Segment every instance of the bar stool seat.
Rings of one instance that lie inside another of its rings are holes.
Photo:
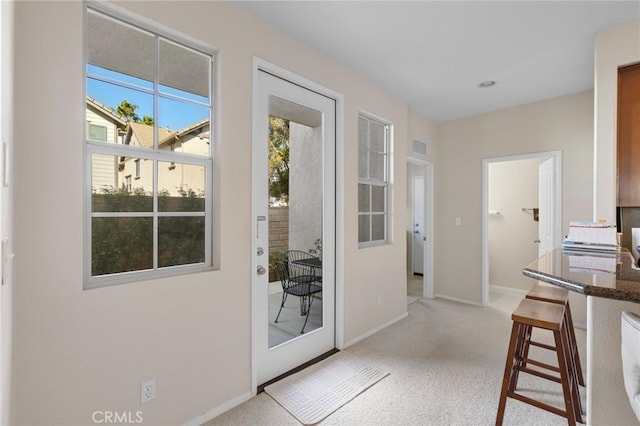
[[[554,303],[564,305],[565,309],[565,315],[564,319],[566,328],[569,334],[569,342],[571,358],[575,365],[575,369],[577,373],[578,382],[581,386],[585,386],[585,382],[582,370],[572,318],[569,302],[569,290],[555,286],[536,283],[525,297],[529,299],[537,300],[550,303]],[[535,341],[530,344],[538,345]]]
[[[525,298],[512,315],[513,324],[499,402],[496,425],[501,425],[503,421],[507,398],[512,398],[567,418],[569,425],[574,425],[578,422],[582,423],[582,411],[576,375],[570,356],[568,338],[568,332],[565,326],[565,307],[559,304],[543,302]],[[563,391],[565,409],[548,404],[516,392],[517,383],[520,372],[531,374],[544,379],[560,383]],[[546,349],[552,350],[557,354],[558,367],[529,358],[527,350],[533,328],[545,329],[553,332],[555,346],[546,345]],[[552,374],[529,367],[530,365],[549,371]]]

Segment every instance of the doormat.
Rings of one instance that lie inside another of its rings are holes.
[[[306,426],[318,423],[389,374],[366,365],[363,361],[344,352],[340,352],[297,373],[266,387],[265,392]]]

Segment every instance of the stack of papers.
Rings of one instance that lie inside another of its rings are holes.
[[[577,252],[565,251],[569,258],[569,267],[571,272],[585,272],[599,274],[615,274],[617,265],[617,255],[609,253]]]
[[[614,253],[620,250],[617,241],[617,229],[616,224],[596,222],[570,222],[569,233],[565,239],[562,246],[565,251],[593,252],[607,252]]]

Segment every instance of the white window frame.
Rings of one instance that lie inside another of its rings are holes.
[[[214,235],[213,200],[214,154],[216,142],[217,129],[214,125],[216,103],[215,77],[218,73],[218,56],[216,50],[186,36],[174,32],[151,22],[144,18],[137,18],[120,8],[106,3],[88,2],[84,7],[85,20],[84,31],[87,32],[86,17],[90,10],[154,35],[157,51],[159,38],[181,45],[211,57],[209,107],[210,150],[207,156],[158,149],[156,136],[153,149],[91,140],[85,134],[84,143],[84,225],[84,253],[83,272],[85,289],[115,285],[206,271],[214,270]],[[153,269],[92,276],[92,268],[91,221],[92,217],[154,217]],[[153,212],[135,213],[110,213],[92,212],[92,158],[94,154],[112,155],[116,157],[126,157],[153,162]],[[203,263],[158,267],[158,244],[157,225],[159,217],[177,217],[179,216],[191,217],[196,216],[205,217],[205,254]],[[158,212],[158,162],[178,163],[205,167],[205,212]],[[115,83],[121,86],[154,95],[156,127],[153,133],[157,135],[157,106],[159,97],[158,70],[158,57],[156,53],[156,72],[154,88],[149,90],[121,82]],[[86,65],[88,56],[85,44],[83,82],[85,86],[88,77],[113,83],[98,76],[88,74]],[[162,92],[162,97],[187,102],[191,101]],[[82,101],[83,108],[86,108],[86,87]],[[203,104],[193,101],[195,105],[203,106]]]
[[[370,196],[370,204],[368,213],[360,210],[359,199],[358,195],[358,223],[361,216],[369,216],[369,240],[360,242],[359,223],[358,224],[358,247],[361,248],[373,247],[388,244],[390,240],[390,220],[391,214],[390,210],[391,188],[391,156],[393,132],[393,124],[370,113],[360,112],[358,116],[358,122],[362,118],[383,126],[385,134],[384,147],[384,152],[380,152],[360,145],[360,135],[358,130],[358,163],[360,160],[360,149],[367,149],[367,173],[369,176],[369,164],[368,159],[371,152],[382,153],[384,156],[384,175],[383,180],[371,178],[370,176],[364,177],[360,177],[360,164],[358,164],[358,193],[360,184],[383,187],[385,191],[384,209],[383,213],[372,212],[372,201]],[[384,235],[383,239],[375,240],[371,240],[373,225],[372,217],[380,215],[384,215]]]

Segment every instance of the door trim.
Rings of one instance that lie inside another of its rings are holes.
[[[555,180],[553,201],[554,219],[553,228],[554,236],[553,247],[559,247],[562,241],[562,151],[557,150],[555,151],[550,151],[484,159],[482,162],[482,249],[482,298],[481,305],[486,307],[489,303],[489,268],[488,227],[488,183],[489,165],[493,163],[522,160],[541,158],[552,158],[554,161],[554,182]]]
[[[251,121],[253,127],[253,119],[257,114],[258,95],[257,91],[259,71],[263,71],[332,99],[335,101],[335,129],[336,133],[335,138],[336,147],[335,152],[335,197],[335,210],[336,214],[335,223],[335,345],[336,349],[344,349],[344,95],[298,75],[293,72],[258,57],[254,56],[252,67],[252,114]],[[257,331],[256,304],[259,303],[253,291],[253,277],[251,283],[251,331],[252,339],[251,362],[251,392],[254,397],[257,392],[257,354],[255,341]],[[248,229],[253,230],[256,216],[252,202],[252,211]],[[257,266],[254,261],[253,252],[250,252],[252,275]],[[254,250],[253,237],[250,246],[250,250]]]
[[[424,172],[424,187],[425,191],[424,204],[425,219],[424,221],[425,233],[428,237],[424,249],[425,262],[424,266],[423,283],[423,297],[432,299],[434,296],[434,166],[432,162],[414,158],[408,158],[407,162],[423,168]]]

